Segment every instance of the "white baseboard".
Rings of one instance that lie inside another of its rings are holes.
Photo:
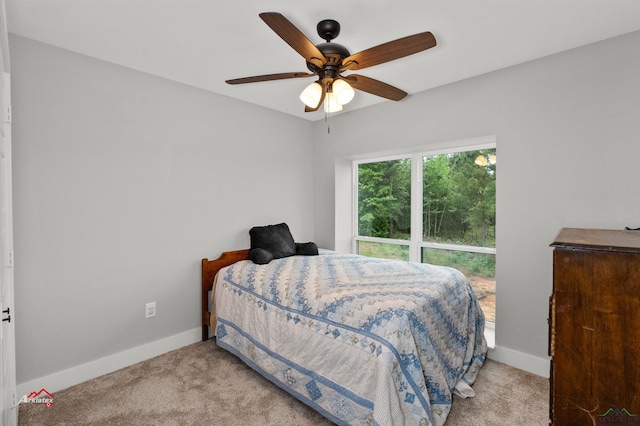
[[[52,393],[134,364],[179,348],[197,342],[201,340],[201,329],[200,327],[152,342],[77,366],[17,385],[17,394],[18,398],[31,392],[37,392],[43,388]]]
[[[548,378],[550,375],[550,360],[547,358],[542,358],[516,351],[505,347],[496,346],[488,351],[488,358],[537,375]]]

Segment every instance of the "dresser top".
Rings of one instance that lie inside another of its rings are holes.
[[[560,248],[589,249],[609,251],[627,252],[640,253],[640,231],[620,230],[587,229],[573,228],[563,228],[560,232],[551,246]]]

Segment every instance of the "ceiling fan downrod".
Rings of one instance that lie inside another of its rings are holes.
[[[339,35],[340,31],[340,25],[337,21],[330,19],[326,19],[321,21],[317,24],[317,32],[320,37],[328,43]]]

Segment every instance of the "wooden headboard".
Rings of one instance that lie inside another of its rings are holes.
[[[209,337],[210,319],[211,315],[209,308],[209,292],[212,288],[216,273],[222,268],[232,264],[241,260],[245,260],[249,259],[249,249],[244,249],[235,251],[223,252],[218,259],[211,260],[207,259],[202,259],[202,280],[201,284],[202,288],[202,341],[206,341]]]

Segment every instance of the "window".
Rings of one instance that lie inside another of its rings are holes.
[[[361,238],[357,242],[357,252],[375,257],[380,257],[404,260],[409,260],[409,245],[411,237],[411,160],[407,158],[402,159],[365,163],[358,165],[358,207],[357,224],[358,234]]]
[[[487,321],[495,322],[495,270],[496,180],[496,155],[495,142],[483,146],[444,152],[416,153],[398,158],[353,162],[354,178],[357,182],[354,211],[354,227],[358,231],[353,241],[357,253],[370,256],[430,263],[455,267],[466,275],[478,296]]]

